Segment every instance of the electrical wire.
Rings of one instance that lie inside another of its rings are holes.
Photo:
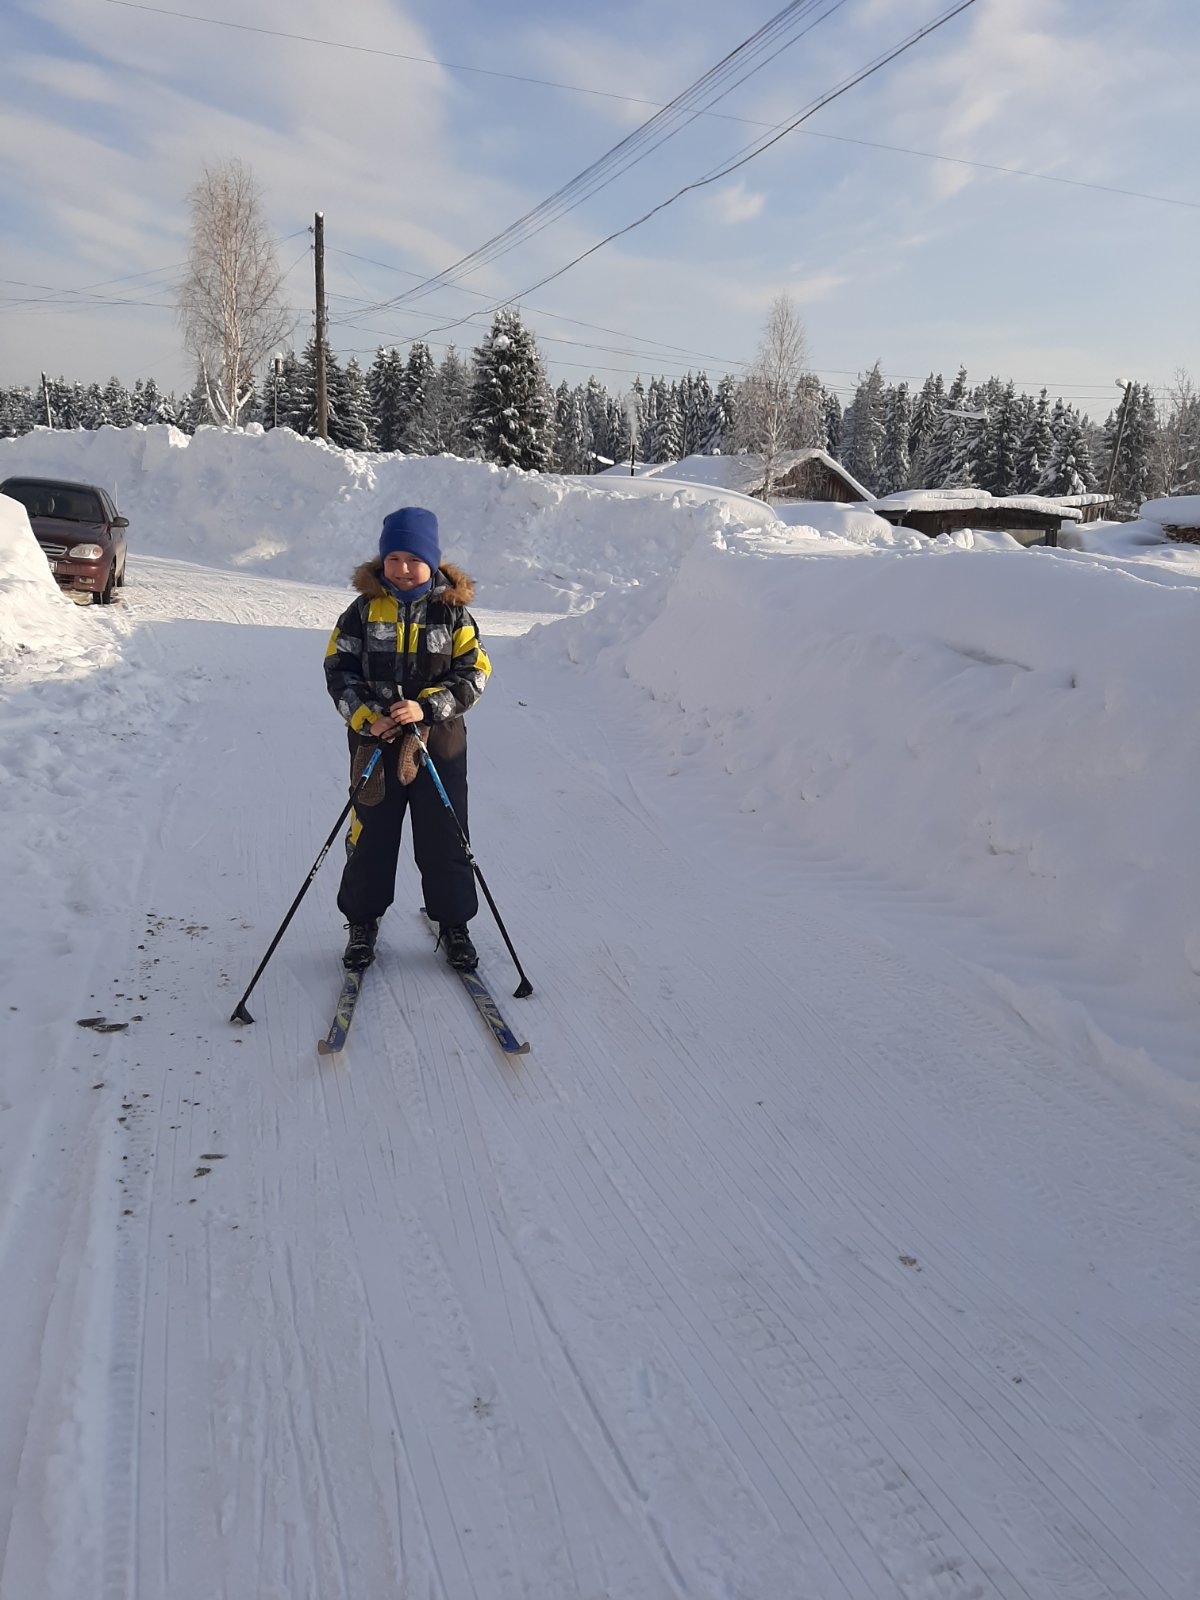
[[[639,227],[689,193],[727,177],[778,143],[802,123],[901,56],[975,4],[977,0],[959,0],[943,13],[813,102],[787,123],[782,125],[768,138],[758,141],[741,154],[702,177],[684,186],[633,221],[612,232],[566,263],[527,288],[496,303],[491,308],[492,315],[557,279],[608,244]],[[468,319],[434,326],[422,337],[450,330]]]
[[[638,96],[581,85],[367,46],[177,11],[127,0],[104,0],[108,4],[178,20],[188,21],[328,48],[435,67],[448,71],[479,75],[660,110],[665,109],[663,103]],[[1011,166],[840,135],[803,130],[804,137],[828,140],[1006,175],[1068,186],[1182,208],[1200,209],[1200,202]],[[775,125],[757,119],[709,109],[696,115],[766,129]]]
[[[524,243],[634,167],[696,119],[703,109],[693,103],[708,97],[706,104],[714,105],[848,2],[844,0],[790,0],[789,4],[664,107],[564,185],[496,235],[443,270],[374,309],[382,310],[423,296],[449,284]],[[810,16],[823,2],[827,9],[792,35],[777,42],[787,31]]]

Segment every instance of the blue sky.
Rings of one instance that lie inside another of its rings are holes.
[[[547,0],[346,0],[160,0],[164,9],[366,47],[353,51],[220,27],[97,0],[5,0],[0,30],[6,69],[0,112],[0,381],[32,382],[41,368],[83,379],[148,375],[176,387],[189,380],[169,289],[186,252],[187,192],[204,164],[236,154],[256,172],[278,238],[301,343],[311,327],[312,275],[305,230],[317,208],[325,212],[334,346],[363,358],[523,290],[678,188],[725,162],[762,131],[749,123],[780,123],[944,9],[943,0],[846,0],[727,99],[581,207],[465,281],[406,308],[363,311],[478,246],[605,152],[671,99],[780,9],[781,0],[739,12],[716,0],[617,0],[601,8]],[[790,292],[807,325],[811,364],[829,382],[846,387],[877,358],[890,376],[998,372],[1075,398],[1097,417],[1109,411],[1118,374],[1165,386],[1180,366],[1200,376],[1200,207],[1194,85],[1200,81],[1200,7],[1186,0],[977,0],[970,10],[728,179],[688,197],[521,302],[556,380],[597,374],[617,390],[636,373],[733,370],[752,355],[770,299]],[[1073,179],[1100,189],[1014,177],[878,147],[896,146]],[[483,332],[478,320],[431,338],[471,346]],[[572,86],[561,89],[458,69],[472,66]],[[1132,198],[1104,190],[1138,190],[1191,205]]]

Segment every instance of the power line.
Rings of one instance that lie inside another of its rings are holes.
[[[132,299],[120,296],[94,295],[90,291],[112,284],[153,277],[180,270],[188,265],[186,261],[123,275],[74,288],[48,285],[0,277],[0,282],[27,288],[45,290],[46,294],[30,297],[10,297],[0,310],[43,308],[65,310],[102,308],[108,306],[126,306],[158,308],[173,306],[174,301]],[[277,248],[307,232],[307,228],[301,228],[275,241]],[[287,277],[307,252],[308,248],[282,276]],[[149,285],[153,288],[171,289],[178,285]]]
[[[660,110],[665,109],[663,103],[642,97],[593,87],[393,51],[277,29],[273,29],[123,0],[104,0],[110,4],[165,17],[335,49],[489,77]],[[1188,209],[1200,209],[1200,202],[1023,168],[848,136],[802,130],[803,137],[832,141],[944,163]],[[697,116],[768,129],[776,125],[728,112],[707,109],[696,112]]]
[[[536,307],[523,307],[524,312],[655,347],[642,352],[626,352],[645,355],[647,362],[668,360],[663,351],[697,360],[711,361],[725,369],[749,366],[748,360],[723,357],[686,347],[682,347]],[[1106,381],[1054,380],[1014,380],[1019,387],[1036,390],[1045,387],[1065,399],[1104,400],[1111,386]],[[853,396],[858,385],[825,383],[825,377],[860,378],[863,369],[838,369],[814,367],[809,370],[822,379],[824,388]],[[407,276],[420,277],[414,271],[343,249],[327,246],[330,252]],[[924,382],[930,373],[904,373],[881,369],[883,377],[889,381]],[[380,338],[396,340],[397,336],[391,331],[365,328],[345,318],[340,325],[378,334]],[[457,292],[487,298],[482,292],[457,285]],[[428,340],[432,348],[452,348],[449,342]],[[633,370],[598,366],[597,371],[629,372],[634,376]],[[350,353],[372,353],[376,347],[360,347]],[[1166,393],[1168,385],[1150,386],[1156,393]],[[584,347],[611,352],[611,348],[597,344]],[[538,340],[551,341],[552,337],[539,330]],[[418,342],[400,334],[399,343]],[[336,294],[333,298],[352,299],[357,297]],[[684,361],[674,360],[668,364],[684,366]],[[582,365],[563,361],[559,365]],[[480,311],[466,321],[484,314]]]
[[[380,305],[379,309],[424,295],[449,284],[524,243],[646,158],[699,115],[698,99],[713,105],[843,6],[848,0],[790,0],[789,4],[653,116],[547,198],[483,244],[413,288]],[[776,42],[825,2],[827,8],[806,26]]]
[[[581,327],[686,355],[697,356],[729,366],[748,364],[740,359],[719,357],[709,352],[701,352],[662,341],[596,324],[541,308],[528,307],[529,314],[547,317]],[[329,246],[330,252],[346,256],[387,270],[420,279],[421,274],[392,264]],[[470,289],[462,285],[454,285],[456,292],[487,300],[491,297],[482,291]],[[367,314],[364,310],[356,315]]]
[[[636,229],[688,193],[725,178],[774,146],[803,122],[924,40],[974,4],[977,0],[960,0],[929,24],[915,32],[811,104],[788,123],[780,126],[771,137],[759,141],[745,153],[706,175],[684,186],[632,222],[612,232],[559,268],[525,289],[496,303],[491,309],[494,313],[555,280],[614,240]],[[451,330],[467,318],[428,329],[429,334]]]

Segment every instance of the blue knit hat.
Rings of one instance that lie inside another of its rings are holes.
[[[406,551],[426,563],[436,573],[440,560],[438,519],[432,511],[418,507],[404,507],[389,514],[384,518],[379,544],[381,559],[393,552]]]

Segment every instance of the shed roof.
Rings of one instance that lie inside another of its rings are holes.
[[[996,496],[985,490],[970,488],[938,488],[940,489],[905,490],[870,501],[871,508],[882,515],[901,515],[910,512],[944,512],[992,509],[1032,512],[1074,521],[1082,520],[1082,511],[1062,499],[1030,495]]]

